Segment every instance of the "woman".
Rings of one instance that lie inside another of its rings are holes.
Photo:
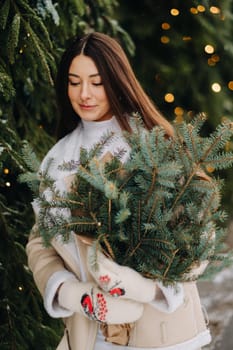
[[[142,350],[146,349],[181,350],[197,350],[210,342],[210,335],[205,323],[195,283],[178,284],[173,288],[164,286],[160,283],[145,278],[132,269],[119,265],[107,258],[99,251],[98,256],[99,268],[96,272],[90,264],[90,250],[86,240],[71,232],[69,241],[64,243],[58,234],[52,241],[49,248],[45,249],[35,222],[27,247],[29,266],[33,273],[35,281],[43,297],[46,310],[53,317],[62,317],[65,325],[65,333],[57,349],[76,350]],[[115,153],[118,148],[123,148],[125,152],[122,157],[123,163],[127,158],[130,150],[122,135],[123,130],[131,131],[130,124],[130,115],[136,111],[142,116],[145,128],[151,129],[155,125],[163,126],[169,138],[173,135],[172,126],[159,112],[140,86],[120,45],[113,39],[101,33],[91,33],[75,40],[63,55],[58,73],[57,84],[57,95],[61,113],[58,130],[59,140],[48,153],[41,165],[41,172],[45,171],[56,180],[55,185],[59,191],[65,191],[69,189],[73,176],[72,171],[60,169],[63,162],[78,161],[81,147],[89,149],[98,142],[107,130],[115,133],[112,142],[105,146],[102,154],[103,158]],[[33,206],[37,217],[39,209],[35,199]],[[45,196],[49,196],[49,189],[44,189]]]

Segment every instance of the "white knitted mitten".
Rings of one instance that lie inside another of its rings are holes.
[[[60,306],[71,311],[80,313],[92,320],[103,323],[114,324],[119,324],[135,322],[142,316],[143,310],[143,304],[128,300],[122,300],[113,298],[89,282],[85,283],[74,279],[70,279],[62,284],[58,293],[58,302]]]
[[[101,289],[113,296],[123,296],[121,297],[137,301],[142,303],[146,303],[150,302],[155,299],[156,293],[156,283],[152,280],[144,277],[139,273],[132,269],[126,266],[121,266],[105,256],[104,254],[99,251],[97,253],[97,265],[93,263],[93,248],[89,246],[88,251],[88,267],[89,271]]]

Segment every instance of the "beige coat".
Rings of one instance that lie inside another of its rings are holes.
[[[166,348],[170,346],[192,340],[196,337],[203,337],[203,343],[199,344],[199,348],[210,342],[210,336],[204,318],[197,289],[195,283],[184,283],[185,296],[184,303],[174,313],[163,313],[147,303],[145,306],[142,318],[134,324],[130,334],[129,346],[137,347],[160,348]],[[49,278],[55,273],[65,269],[75,274],[80,281],[80,271],[77,264],[64,246],[56,240],[53,240],[51,247],[47,248],[43,246],[41,238],[37,235],[36,225],[35,225],[26,248],[27,250],[29,266],[33,273],[36,284],[43,297]],[[65,329],[65,334],[56,350],[93,350],[98,327],[98,325],[95,321],[91,321],[81,314],[76,313],[71,316],[64,319]],[[81,240],[76,240],[80,253],[82,261],[86,261],[86,246]],[[93,280],[87,270],[85,271],[89,280]]]

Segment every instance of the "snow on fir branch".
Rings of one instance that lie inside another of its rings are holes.
[[[39,195],[38,201],[40,208],[38,225],[45,244],[49,245],[51,239],[58,235],[68,240],[71,230],[78,235],[88,237],[99,246],[118,263],[129,266],[148,277],[158,279],[168,284],[177,281],[195,280],[201,274],[200,270],[209,261],[209,269],[218,269],[231,261],[231,253],[223,254],[224,246],[226,212],[221,210],[221,192],[224,181],[213,175],[213,170],[222,170],[230,167],[233,162],[233,154],[223,149],[233,134],[233,123],[224,121],[209,137],[200,137],[200,131],[205,121],[205,116],[201,113],[190,122],[174,123],[175,137],[167,138],[162,128],[157,126],[149,131],[142,128],[140,119],[137,115],[132,125],[134,132],[123,134],[131,148],[129,159],[122,165],[119,154],[101,158],[99,153],[104,146],[103,140],[89,152],[82,150],[77,172],[69,178],[68,192],[61,192],[55,187],[55,182],[44,173],[42,177],[42,187],[47,189]],[[106,135],[106,142],[112,137]]]

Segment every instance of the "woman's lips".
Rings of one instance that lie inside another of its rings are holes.
[[[95,105],[86,105],[80,104],[80,108],[84,110],[90,110],[96,107]]]

